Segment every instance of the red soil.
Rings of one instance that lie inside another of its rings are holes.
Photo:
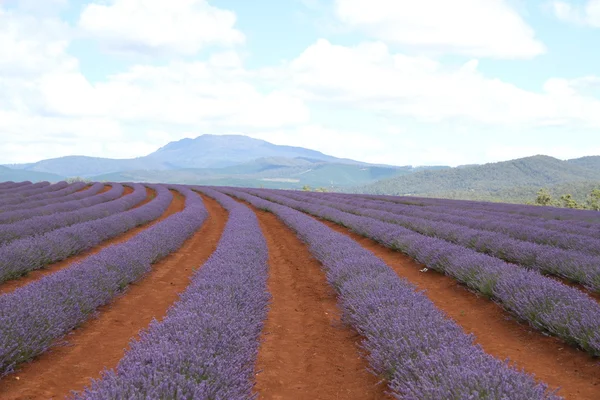
[[[73,264],[101,251],[104,247],[126,241],[141,231],[166,218],[170,215],[183,209],[183,203],[174,201],[163,215],[156,220],[132,229],[118,236],[103,242],[101,244],[79,254],[67,258],[67,259],[48,265],[42,269],[31,271],[26,275],[17,279],[0,283],[0,295],[11,292],[30,283],[40,279],[45,276],[68,267]],[[147,193],[147,199],[132,208],[137,208],[149,202],[155,195],[155,191],[146,187]],[[124,195],[129,194],[134,190],[126,186]],[[174,192],[173,192],[175,196],[182,196]]]
[[[104,185],[104,186],[100,192],[97,193],[99,194],[104,193],[110,190],[113,187],[110,185]],[[130,191],[123,194],[129,193],[133,190],[132,189],[127,187],[125,187],[125,189],[130,189],[128,190]],[[84,188],[87,189],[88,187]]]
[[[361,337],[340,322],[335,293],[329,286],[319,263],[310,254],[305,246],[275,215],[254,209],[257,215],[269,249],[269,275],[268,286],[272,299],[263,334],[257,362],[256,391],[261,399],[352,399],[363,400],[388,398],[384,393],[385,386],[378,383],[378,379],[367,371],[368,364],[360,355],[356,343]]]
[[[486,352],[500,359],[510,358],[511,362],[550,385],[552,389],[561,388],[558,394],[568,399],[580,400],[589,399],[600,400],[600,366],[598,360],[556,338],[546,336],[526,325],[518,323],[494,302],[471,292],[452,278],[431,270],[419,272],[425,267],[405,255],[387,248],[372,240],[351,232],[347,229],[327,221],[320,221],[337,231],[347,235],[378,256],[400,276],[406,279],[421,289],[436,306],[459,324],[466,333],[474,333],[476,340]]]
[[[155,318],[159,320],[165,316],[168,308],[178,299],[179,294],[185,290],[194,271],[206,261],[216,248],[227,219],[227,212],[214,200],[204,197],[204,201],[209,213],[209,217],[201,228],[190,239],[185,242],[182,248],[154,265],[152,271],[140,281],[131,285],[127,291],[108,305],[101,307],[97,318],[89,320],[66,337],[68,345],[55,347],[37,358],[31,363],[24,365],[22,369],[0,381],[0,398],[4,400],[25,399],[53,399],[64,398],[73,390],[77,391],[82,390],[89,384],[92,378],[99,378],[104,368],[114,368],[123,356],[131,340]],[[184,197],[176,193],[172,210],[183,208]]]

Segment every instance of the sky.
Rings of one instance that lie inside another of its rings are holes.
[[[242,134],[274,143],[312,148],[334,156],[395,165],[452,165],[492,162],[542,154],[564,159],[600,154],[600,0],[221,0],[0,0],[0,164],[22,163],[69,155],[126,158],[146,155],[174,140],[206,134]]]

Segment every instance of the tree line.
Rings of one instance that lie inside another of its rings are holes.
[[[585,201],[580,203],[576,201],[571,194],[565,194],[556,199],[553,198],[547,189],[543,188],[538,191],[537,196],[533,204],[543,206],[549,206],[576,209],[583,209],[600,211],[600,188],[594,189],[589,193]]]

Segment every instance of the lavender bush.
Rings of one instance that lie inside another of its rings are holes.
[[[462,200],[400,196],[384,196],[360,195],[365,197],[400,203],[413,204],[425,207],[448,206],[455,208],[462,208],[472,210],[478,210],[511,215],[560,220],[567,220],[594,223],[600,223],[600,215],[597,211],[550,207],[542,207],[531,205]]]
[[[16,204],[4,206],[0,208],[1,215],[8,212],[23,209],[32,209],[58,203],[74,200],[78,200],[98,194],[104,187],[104,184],[100,183],[95,183],[83,190],[86,186],[84,183],[74,183],[66,188],[41,197],[37,199],[29,199]]]
[[[0,297],[0,377],[14,371],[16,366],[31,359],[45,351],[58,339],[88,319],[99,306],[106,304],[132,282],[139,279],[151,269],[151,264],[179,248],[205,221],[207,214],[202,201],[198,195],[187,189],[180,189],[186,198],[185,210],[174,214],[136,235],[126,242],[110,246],[78,263]],[[161,201],[147,203],[157,210],[162,208]],[[158,199],[164,191],[158,188]]]
[[[15,190],[8,191],[4,193],[0,194],[0,205],[6,201],[10,202],[16,199],[25,199],[30,196],[36,195],[42,193],[47,193],[64,188],[68,184],[65,182],[60,182],[52,185],[48,182],[40,182],[28,186],[23,188],[19,188]]]
[[[587,236],[583,234],[578,234],[549,230],[518,217],[494,216],[487,218],[482,218],[467,210],[462,211],[461,215],[453,214],[454,208],[450,206],[439,207],[433,212],[431,208],[406,205],[374,200],[368,200],[358,196],[349,195],[327,194],[315,193],[313,198],[334,202],[340,202],[351,205],[361,207],[432,220],[446,222],[484,231],[498,232],[519,240],[558,247],[563,249],[580,251],[592,255],[600,255],[600,238]]]
[[[366,198],[402,204],[412,204],[431,211],[446,212],[456,215],[463,215],[467,214],[477,218],[500,218],[515,219],[537,225],[548,229],[579,234],[583,234],[594,237],[600,234],[600,215],[597,211],[583,210],[556,209],[549,207],[541,207],[517,205],[510,205],[499,203],[489,203],[488,207],[483,208],[469,207],[470,202],[460,200],[434,199],[426,203],[414,203],[415,199],[392,196],[368,196],[358,195]],[[524,207],[528,210],[535,209],[537,213],[528,213],[508,212],[503,208],[507,206]],[[545,214],[547,210],[555,210],[559,215]],[[566,211],[571,217],[564,215]]]
[[[209,259],[196,273],[191,284],[182,295],[180,300],[173,305],[162,322],[153,321],[147,331],[142,334],[139,341],[134,341],[116,369],[107,372],[76,398],[93,400],[126,399],[219,399],[228,400],[252,398],[252,390],[254,379],[254,366],[259,344],[259,337],[267,311],[269,296],[266,289],[268,251],[256,217],[249,209],[224,195],[207,188],[199,188],[205,193],[214,198],[229,211],[229,218],[216,250]]]
[[[0,244],[4,244],[10,241],[28,236],[39,235],[60,228],[101,218],[124,211],[142,202],[146,197],[146,189],[141,185],[137,185],[132,193],[122,198],[124,187],[120,184],[114,184],[110,191],[80,200],[76,200],[65,203],[48,205],[39,211],[40,216],[28,218],[11,224],[0,225]],[[72,211],[59,212],[66,209]]]
[[[0,183],[0,194],[5,193],[3,192],[14,191],[18,189],[18,188],[22,188],[32,184],[32,182],[30,181],[16,182],[11,181],[8,181]]]
[[[344,320],[354,327],[363,337],[363,347],[368,353],[368,359],[374,372],[386,379],[394,397],[401,399],[473,399],[478,398],[509,399],[556,399],[561,398],[547,391],[547,385],[535,382],[534,378],[485,353],[479,345],[474,344],[474,336],[465,334],[459,326],[447,317],[421,292],[405,280],[401,279],[381,260],[349,238],[332,230],[314,219],[298,211],[260,199],[238,190],[222,189],[222,191],[243,199],[260,208],[273,212],[308,244],[311,252],[323,265],[329,282],[338,293]]]
[[[566,250],[547,245],[538,244],[512,238],[502,233],[479,230],[438,220],[420,218],[416,212],[409,215],[389,212],[370,208],[370,203],[358,200],[350,204],[345,203],[324,201],[315,196],[286,192],[286,196],[302,201],[310,201],[361,216],[369,217],[396,224],[421,234],[445,240],[495,257],[549,274],[560,276],[584,285],[591,290],[600,292],[600,256],[589,255],[575,250]]]
[[[128,211],[124,212],[146,196],[145,188],[137,183],[134,193],[114,201],[111,205],[117,212],[105,210],[107,217],[69,226],[48,232],[44,234],[15,240],[0,247],[0,282],[17,278],[31,271],[61,260],[91,248],[105,240],[109,239],[125,232],[136,226],[149,222],[161,216],[168,207],[172,199],[172,195],[166,188],[156,185],[157,197],[145,205]]]
[[[42,200],[46,200],[63,197],[71,194],[83,189],[87,186],[85,183],[77,182],[79,183],[67,184],[66,182],[59,185],[59,190],[47,191],[47,192],[27,197],[23,199],[18,198],[10,200],[5,200],[2,202],[2,206],[0,206],[0,211],[4,211],[8,207],[13,207],[26,206],[31,202]],[[51,189],[51,186],[46,187]],[[54,189],[56,188],[52,187]]]
[[[377,241],[386,246],[405,253],[428,267],[446,274],[487,296],[494,298],[509,311],[538,329],[556,336],[583,349],[594,356],[600,356],[600,304],[580,291],[544,276],[533,270],[527,270],[501,260],[443,240],[423,235],[397,225],[344,212],[331,207],[299,201],[280,195],[276,190],[244,189],[244,191],[337,223],[352,229],[354,232]]]

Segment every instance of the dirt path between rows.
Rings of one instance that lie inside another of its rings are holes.
[[[356,343],[361,337],[340,322],[335,293],[327,283],[319,262],[311,256],[305,245],[273,214],[253,208],[257,215],[269,249],[269,273],[268,286],[272,299],[261,340],[256,369],[257,373],[255,389],[260,399],[279,400],[318,400],[332,399],[357,400],[385,399],[384,384],[378,384],[378,379],[367,371],[368,363],[361,357]]]
[[[12,280],[0,283],[0,295],[9,293],[32,282],[36,281],[45,276],[66,268],[73,264],[101,251],[104,247],[123,242],[128,240],[141,231],[166,218],[170,215],[183,209],[183,202],[173,201],[170,206],[162,216],[155,220],[143,225],[139,226],[111,239],[109,239],[94,247],[88,250],[55,263],[49,265],[41,269],[32,271],[22,277]],[[152,200],[156,194],[154,189],[146,188],[147,196],[145,200],[134,207],[132,209],[142,206]],[[124,195],[130,194],[134,190],[129,187],[125,187]],[[173,195],[183,197],[175,191]]]
[[[328,221],[320,220],[336,231],[347,235],[380,258],[399,275],[424,290],[427,296],[436,306],[459,324],[465,332],[475,334],[476,340],[486,352],[500,359],[508,358],[519,367],[530,373],[535,374],[536,378],[548,383],[552,389],[563,388],[557,393],[567,399],[580,400],[600,400],[600,361],[554,337],[545,336],[527,325],[516,322],[496,303],[469,291],[452,278],[431,270],[420,272],[424,265],[420,264],[403,254],[387,248],[372,240],[354,233],[347,229]]]
[[[179,294],[185,290],[194,271],[206,261],[216,248],[227,219],[227,212],[214,200],[203,196],[209,215],[202,227],[177,251],[154,265],[152,271],[140,281],[131,285],[127,291],[108,305],[101,307],[97,318],[88,321],[67,336],[68,345],[57,347],[42,355],[16,373],[5,377],[0,383],[0,398],[4,400],[25,399],[62,399],[73,390],[83,390],[90,382],[91,378],[99,378],[104,368],[114,368],[123,356],[131,339],[137,337],[139,331],[146,328],[153,318],[160,320],[166,315],[166,311],[178,298]],[[178,194],[174,200],[180,207],[183,203],[183,196]]]

